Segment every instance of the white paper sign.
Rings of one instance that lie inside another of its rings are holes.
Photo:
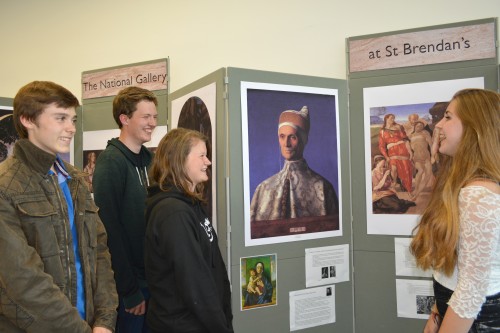
[[[420,269],[417,267],[415,257],[410,253],[409,248],[410,243],[413,238],[394,238],[395,246],[395,259],[396,275],[403,276],[432,277],[432,271],[430,270],[425,271]]]
[[[305,259],[306,287],[310,287],[346,281],[349,281],[349,244],[342,245],[305,249]]]
[[[431,309],[435,301],[432,284],[432,281],[428,280],[408,280],[396,279],[397,309],[397,316],[401,317],[423,319],[428,319],[431,312]]]
[[[333,285],[289,292],[290,320],[290,331],[294,331],[307,328],[333,323],[336,321],[335,314],[335,286]]]

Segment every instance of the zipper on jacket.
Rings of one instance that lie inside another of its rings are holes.
[[[71,287],[72,286],[71,269],[71,265],[69,253],[68,242],[68,233],[67,235],[68,229],[66,223],[66,218],[63,219],[64,234],[64,238],[66,250],[67,270],[68,278],[68,297],[71,303],[73,305]],[[60,210],[61,208],[64,213],[63,204],[60,194],[60,188],[58,182],[55,184],[54,178],[57,177],[57,174],[50,176],[52,183],[55,188],[57,195],[58,201],[60,205]]]
[[[143,167],[143,169],[139,169],[139,167],[135,166],[136,172],[137,172],[140,183],[146,190],[147,192],[147,187],[149,187],[150,186],[149,179],[146,166]]]

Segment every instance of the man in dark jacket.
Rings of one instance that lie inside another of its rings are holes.
[[[66,89],[54,83],[35,81],[21,88],[14,99],[14,124],[21,139],[15,144],[13,155],[0,165],[0,332],[111,333],[114,329],[118,302],[105,230],[99,218],[97,210],[83,177],[83,173],[60,159],[58,154],[69,152],[71,141],[75,133],[76,109],[79,104],[77,98]]]
[[[146,306],[149,296],[144,270],[144,246],[145,224],[144,216],[145,200],[149,183],[147,171],[153,156],[143,144],[151,140],[152,134],[157,124],[157,100],[153,92],[137,87],[129,87],[120,91],[113,101],[113,116],[120,129],[120,137],[109,140],[107,147],[98,157],[93,177],[93,186],[95,202],[99,207],[99,214],[106,228],[108,235],[108,244],[112,257],[112,262],[120,303],[118,312],[117,333],[126,333],[147,332],[145,321]]]

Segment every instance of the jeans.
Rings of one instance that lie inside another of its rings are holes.
[[[475,319],[469,332],[470,333],[485,333],[500,332],[500,293],[487,297],[481,308],[476,320]],[[433,280],[433,286],[436,303],[439,313],[443,318],[448,306],[447,303],[451,297],[453,291],[441,285],[435,280]]]
[[[136,315],[126,312],[124,306],[123,301],[120,297],[118,312],[118,314],[115,333],[148,333],[148,328],[146,322],[146,315],[150,296],[148,288],[142,288],[141,290],[144,296],[146,303],[146,313],[143,315]]]

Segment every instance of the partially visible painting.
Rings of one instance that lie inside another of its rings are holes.
[[[208,137],[211,144],[211,148],[209,152],[209,158],[212,164],[209,169],[210,173],[209,181],[206,183],[204,196],[208,199],[205,207],[207,214],[211,217],[211,221],[217,231],[216,200],[217,169],[216,134],[216,83],[214,82],[203,87],[188,93],[185,95],[172,100],[171,123],[172,128],[185,128],[199,131]]]
[[[0,162],[3,162],[6,158],[12,154],[13,148],[15,143],[19,138],[14,126],[12,114],[13,114],[13,108],[9,106],[0,106]]]
[[[436,149],[432,149],[435,138],[433,132],[436,125],[442,118],[450,100],[456,91],[466,88],[484,88],[484,78],[464,79],[437,81],[391,86],[364,88],[363,92],[365,124],[364,128],[365,144],[366,203],[367,215],[367,234],[410,235],[419,217],[423,212],[429,201],[432,188],[439,165],[439,156]]]

